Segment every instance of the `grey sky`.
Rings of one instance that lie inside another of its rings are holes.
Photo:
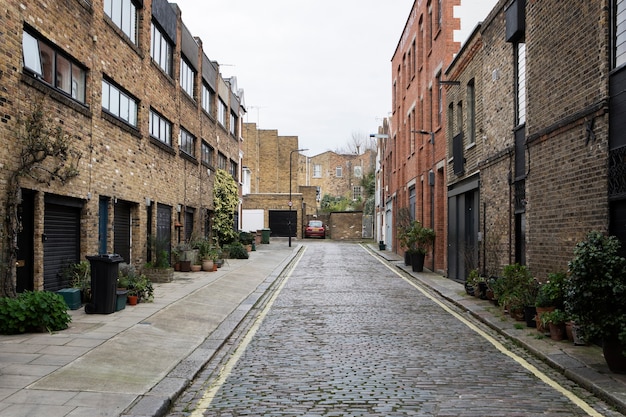
[[[202,38],[204,51],[210,59],[219,62],[223,77],[236,76],[238,87],[243,89],[248,113],[244,121],[256,122],[261,129],[276,129],[281,136],[298,136],[300,147],[310,149],[306,154],[311,155],[346,147],[355,135],[366,137],[375,132],[391,109],[391,60],[414,1],[412,0],[178,0],[184,22],[193,35]],[[463,5],[455,10],[455,14],[463,13],[462,32],[456,34],[457,40],[466,38],[478,21],[485,18],[496,0],[462,0]]]

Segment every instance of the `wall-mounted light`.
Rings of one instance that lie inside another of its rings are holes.
[[[148,197],[146,197],[145,200],[145,205],[148,207],[150,207],[152,202],[150,198]]]
[[[430,135],[430,137],[429,142],[434,145],[434,139],[435,133],[430,131],[422,130],[413,130],[410,132],[414,133],[418,133],[424,135]]]
[[[372,138],[388,139],[389,135],[385,134],[370,134],[369,137]]]
[[[182,207],[179,203],[176,208],[176,209],[179,214],[182,210]]]

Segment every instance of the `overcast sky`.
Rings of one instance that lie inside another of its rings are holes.
[[[305,154],[312,156],[330,150],[334,151],[348,148],[354,136],[367,137],[376,131],[391,109],[391,61],[414,0],[171,0],[180,6],[183,21],[193,35],[202,38],[204,52],[210,59],[219,62],[223,77],[237,77],[238,88],[244,89],[244,102],[248,112],[243,121],[256,123],[262,129],[276,129],[281,136],[298,136],[300,148],[310,149]],[[497,0],[462,0],[462,6],[455,8],[455,14],[463,19],[461,30],[455,34],[456,40],[464,41],[479,21],[486,17]]]

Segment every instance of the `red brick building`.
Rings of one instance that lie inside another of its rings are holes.
[[[454,6],[460,5],[460,0],[415,0],[403,32],[392,58],[392,111],[389,134],[382,158],[384,169],[384,188],[383,203],[385,207],[386,241],[388,248],[401,253],[397,237],[396,220],[404,212],[437,232],[433,251],[427,255],[425,266],[440,272],[446,269],[447,238],[446,197],[446,146],[444,106],[445,101],[444,72],[460,46],[453,38],[454,30],[460,29],[460,21],[454,17]]]

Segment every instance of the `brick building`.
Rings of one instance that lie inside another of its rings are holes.
[[[623,216],[619,216],[620,192],[607,190],[610,143],[620,142],[609,131],[609,71],[614,68],[607,62],[613,42],[608,35],[617,15],[610,2],[569,2],[549,1],[536,2],[501,0],[494,8],[460,51],[446,72],[448,79],[458,81],[459,85],[447,86],[448,174],[449,240],[450,246],[448,275],[462,281],[472,267],[488,275],[498,275],[504,265],[517,262],[529,266],[536,278],[545,279],[548,273],[566,270],[575,244],[589,231],[594,229],[621,235],[624,242]],[[615,173],[615,183],[623,183],[623,174]]]
[[[307,158],[305,173],[299,177],[299,183],[308,185],[316,188],[318,207],[321,200],[326,194],[332,197],[344,197],[355,201],[364,198],[362,183],[363,178],[373,172],[375,168],[376,151],[372,149],[366,149],[363,153],[353,154],[341,154],[330,151]]]
[[[307,214],[315,213],[315,188],[305,186],[305,177],[307,157],[299,153],[298,136],[279,136],[277,130],[259,129],[255,123],[243,123],[243,143],[242,148],[244,156],[242,161],[244,174],[250,178],[243,178],[244,186],[242,212],[242,229],[251,231],[270,227],[272,236],[283,236],[302,237],[302,226]],[[288,206],[291,198],[292,206]]]
[[[427,256],[425,266],[438,271],[445,271],[447,254],[446,217],[446,144],[443,102],[445,104],[444,71],[459,48],[459,44],[453,40],[453,31],[460,28],[460,21],[454,17],[454,6],[460,5],[460,0],[415,0],[403,32],[392,58],[392,109],[389,134],[382,158],[385,185],[384,202],[388,227],[386,241],[388,247],[397,252],[402,252],[398,243],[396,221],[405,211],[412,218],[435,230],[436,238],[433,250]]]
[[[230,172],[239,182],[241,162],[241,120],[245,110],[235,79],[222,79],[218,64],[205,56],[201,40],[194,37],[185,26],[178,6],[163,0],[124,0],[117,2],[105,0],[49,2],[7,0],[2,4],[0,42],[2,50],[0,64],[2,122],[0,126],[0,197],[5,201],[8,179],[16,168],[19,142],[14,139],[18,120],[27,118],[36,103],[41,103],[44,113],[76,139],[74,146],[82,155],[78,166],[79,176],[66,183],[40,183],[24,178],[21,183],[21,207],[22,230],[19,236],[17,290],[38,289],[54,290],[67,286],[57,272],[68,262],[79,262],[87,255],[116,252],[126,261],[140,266],[153,256],[148,249],[151,235],[173,244],[196,234],[209,234],[212,208],[213,172],[219,168]],[[9,237],[5,229],[2,236],[5,241]],[[3,219],[7,215],[2,205]]]

